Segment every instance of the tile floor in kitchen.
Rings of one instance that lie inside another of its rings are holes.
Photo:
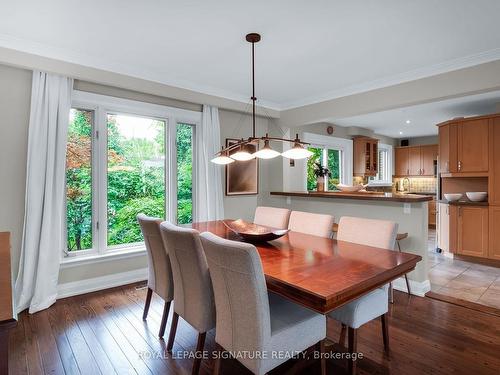
[[[500,268],[477,264],[455,259],[450,259],[441,254],[435,253],[435,230],[429,229],[428,255],[429,269],[429,277],[431,284],[431,290],[436,293],[469,301],[500,309]]]

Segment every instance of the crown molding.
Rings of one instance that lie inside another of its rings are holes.
[[[284,111],[339,98],[399,84],[445,73],[486,63],[500,59],[500,48],[495,49],[433,65],[428,67],[421,68],[368,82],[359,84],[317,95],[294,101],[290,101],[282,104],[278,110]]]

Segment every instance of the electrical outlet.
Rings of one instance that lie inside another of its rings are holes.
[[[403,212],[405,214],[411,214],[411,203],[404,203]]]

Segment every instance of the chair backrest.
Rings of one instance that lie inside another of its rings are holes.
[[[137,217],[144,239],[148,257],[148,269],[149,273],[148,280],[148,287],[151,289],[166,301],[171,301],[173,298],[173,280],[171,267],[168,253],[164,246],[160,231],[160,224],[162,220],[158,218],[149,217],[140,213]]]
[[[334,217],[330,215],[305,212],[297,211],[292,211],[290,215],[289,224],[288,228],[292,231],[304,233],[327,238],[330,238],[332,233],[332,229],[334,222]]]
[[[287,229],[290,215],[290,210],[283,208],[268,207],[262,206],[258,206],[255,211],[254,222],[255,224],[267,226],[280,229]]]
[[[379,220],[345,216],[340,218],[337,236],[337,240],[351,242],[365,245],[375,247],[393,250],[395,243],[398,228],[398,224],[394,222],[385,220]]]
[[[212,286],[207,261],[203,250],[198,231],[188,228],[184,228],[176,226],[165,220],[160,226],[162,236],[169,253],[172,268],[174,283],[174,311],[200,332],[205,332],[211,329],[215,326],[215,306]]]
[[[204,232],[200,236],[207,258],[214,291],[216,310],[216,342],[229,351],[262,350],[271,334],[269,304],[266,284],[260,258],[255,247],[251,244],[227,240],[221,238],[209,232]]]

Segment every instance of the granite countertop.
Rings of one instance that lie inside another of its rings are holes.
[[[362,200],[381,201],[390,201],[407,203],[431,201],[434,198],[430,195],[408,194],[390,193],[368,192],[358,192],[354,193],[342,192],[309,192],[305,191],[285,192],[271,192],[270,195],[281,196],[289,196],[315,198],[327,198],[350,199]]]

